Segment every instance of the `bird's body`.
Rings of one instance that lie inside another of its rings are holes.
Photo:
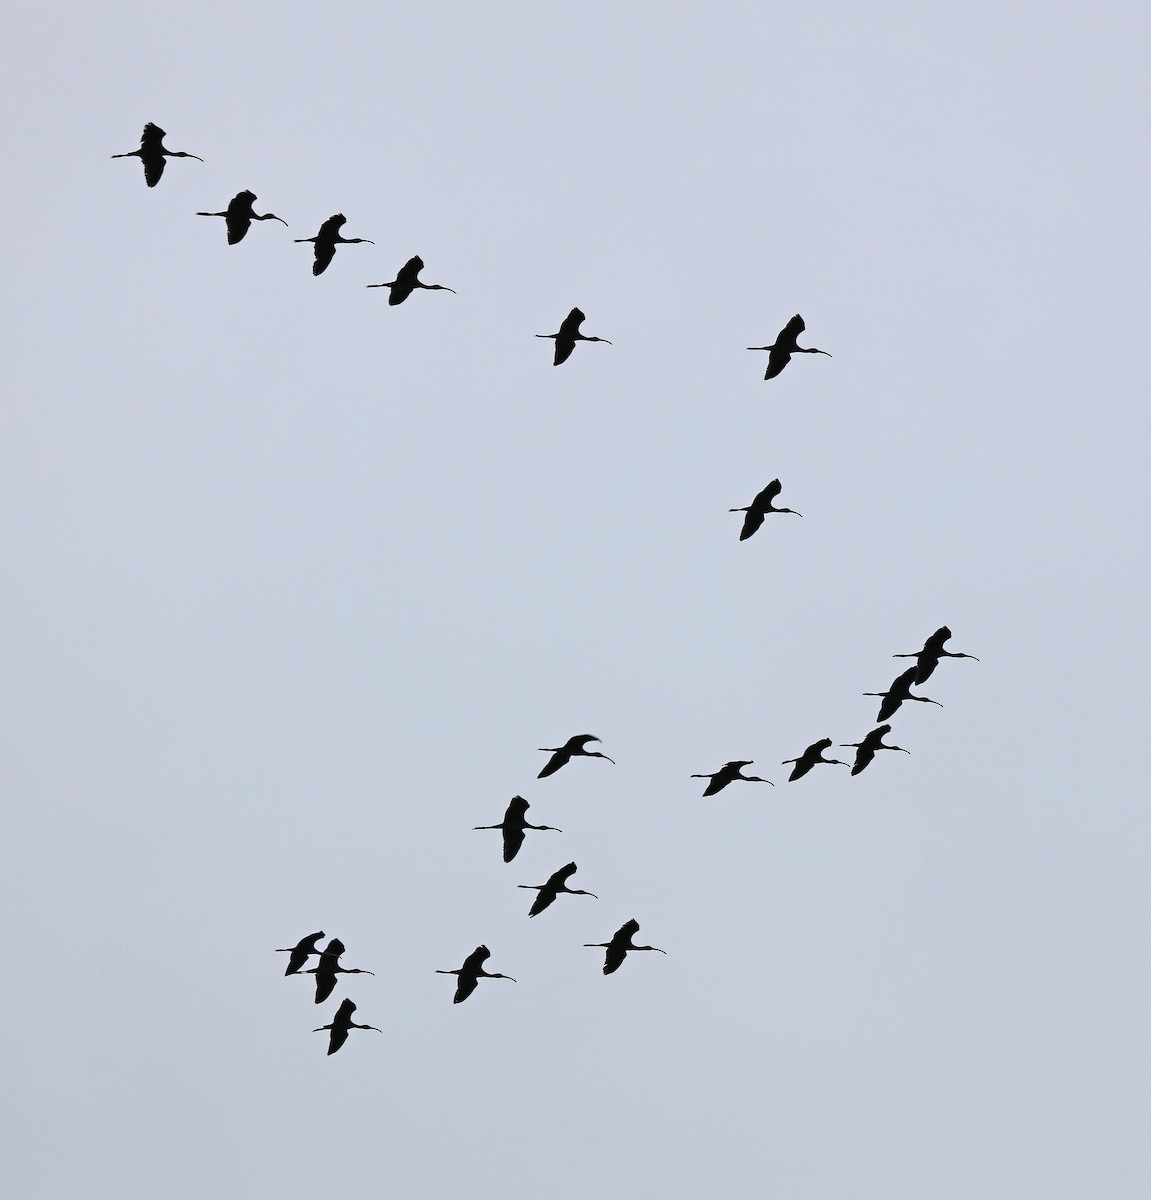
[[[285,975],[298,974],[309,956],[321,954],[316,945],[325,935],[322,930],[302,938],[293,948],[280,948],[275,952],[286,952],[290,954],[288,965],[285,971]]]
[[[362,969],[350,969],[340,966],[338,961],[345,949],[344,944],[338,939],[332,939],[320,954],[317,966],[309,969],[306,973],[314,974],[316,988],[315,1003],[320,1004],[330,996],[337,983],[337,973],[361,973],[374,974],[374,972]]]
[[[911,753],[903,748],[885,744],[882,739],[891,729],[890,724],[883,724],[866,735],[860,743],[850,744],[841,744],[844,748],[851,747],[857,748],[857,753],[851,771],[851,775],[857,775],[871,763],[877,751],[882,750],[890,750]]]
[[[453,974],[458,977],[453,1003],[458,1004],[467,999],[477,987],[480,978],[492,978],[505,979],[516,982],[512,977],[497,973],[488,973],[482,966],[490,956],[490,952],[486,945],[481,945],[468,955],[460,968],[453,970],[437,970],[436,973]]]
[[[918,685],[926,681],[934,671],[942,657],[969,658],[975,661],[980,661],[977,657],[965,653],[953,652],[944,649],[944,645],[952,636],[950,629],[945,626],[940,628],[928,638],[920,651],[904,654],[893,655],[893,657],[912,657],[916,659],[916,664],[914,682]]]
[[[884,697],[876,719],[882,723],[892,716],[900,707],[904,701],[913,701],[931,703],[943,707],[940,703],[925,697],[910,695],[910,689],[914,682],[918,667],[913,665],[895,679],[886,692],[876,693],[863,693],[868,696],[880,696]]]
[[[802,348],[797,345],[797,338],[805,329],[805,324],[801,315],[795,314],[778,334],[773,345],[758,347],[748,347],[749,350],[769,350],[769,362],[764,378],[769,380],[780,374],[795,353],[818,353],[831,357],[830,353],[816,348]]]
[[[633,939],[639,928],[638,922],[633,918],[619,928],[608,943],[584,944],[586,946],[606,949],[603,972],[606,976],[615,972],[622,964],[629,951],[654,951],[666,954],[667,952],[655,947],[634,945]]]
[[[389,306],[399,305],[417,289],[432,290],[446,290],[455,294],[454,290],[443,285],[429,285],[419,280],[418,275],[425,265],[421,257],[414,256],[398,271],[395,279],[389,283],[369,285],[366,287],[386,287],[390,289]]]
[[[824,738],[810,745],[798,758],[790,760],[784,760],[784,765],[791,763],[795,764],[789,777],[789,781],[797,780],[809,772],[817,764],[838,765],[850,765],[839,760],[825,759],[822,752],[827,749],[833,744],[831,738]]]
[[[146,183],[148,187],[155,187],[163,174],[166,157],[192,158],[204,162],[198,156],[185,152],[174,152],[166,149],[163,145],[163,139],[166,135],[162,129],[150,122],[144,125],[139,148],[133,151],[109,156],[113,158],[126,157],[137,157],[141,159],[144,169]]]
[[[367,243],[374,244],[370,239],[343,237],[340,231],[347,218],[342,214],[335,214],[323,222],[317,234],[313,238],[295,239],[297,243],[309,242],[314,243],[314,261],[312,271],[314,276],[318,276],[324,272],[333,259],[337,244]]]
[[[541,830],[562,831],[557,828],[544,825],[534,825],[526,821],[526,814],[529,804],[523,797],[516,795],[509,803],[502,821],[496,825],[472,828],[479,830],[501,829],[503,837],[503,862],[512,862],[523,843],[526,829]]]
[[[703,793],[704,797],[716,794],[729,784],[737,780],[753,782],[773,782],[759,777],[747,776],[741,773],[742,768],[752,764],[753,760],[733,760],[724,764],[717,772],[691,775],[692,778],[705,778],[710,780]]]
[[[580,327],[586,316],[579,308],[573,308],[561,324],[559,332],[549,335],[534,335],[540,338],[555,339],[555,351],[553,365],[560,365],[569,358],[577,341],[602,342],[611,345],[607,339],[586,336],[580,332]]]
[[[271,213],[261,215],[256,213],[253,206],[257,196],[249,190],[238,192],[223,212],[200,212],[195,215],[225,217],[228,244],[233,245],[242,240],[248,231],[252,221],[276,220],[287,225],[283,219]]]
[[[577,863],[571,862],[553,873],[543,885],[517,885],[528,890],[537,890],[538,894],[533,903],[529,912],[529,917],[534,917],[549,907],[561,893],[590,896],[599,899],[595,894],[577,889],[571,889],[566,886],[566,882],[577,870]]]
[[[588,743],[602,740],[592,735],[573,735],[563,746],[556,748],[540,748],[541,751],[550,752],[552,756],[537,777],[544,778],[553,774],[570,761],[574,757],[578,756],[603,758],[614,764],[614,760],[602,753],[585,749]]]
[[[326,1030],[330,1031],[328,1055],[336,1053],[343,1045],[347,1039],[350,1029],[370,1030],[384,1032],[376,1027],[356,1023],[351,1019],[358,1006],[349,999],[345,998],[341,1003],[331,1023],[313,1030],[317,1032]]]
[[[775,479],[757,495],[749,506],[729,509],[733,512],[745,512],[745,516],[740,536],[741,541],[750,538],[762,525],[766,515],[770,513],[790,513],[803,516],[793,509],[773,507],[772,502],[782,489],[780,479]]]

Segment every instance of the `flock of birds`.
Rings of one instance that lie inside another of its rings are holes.
[[[849,765],[853,776],[864,770],[881,750],[910,752],[883,740],[892,728],[888,721],[906,701],[939,704],[910,690],[926,682],[943,658],[972,658],[976,656],[944,648],[952,633],[945,625],[930,636],[919,651],[894,655],[917,660],[883,691],[862,693],[882,698],[876,721],[881,723],[858,742],[838,744],[856,751],[853,762],[824,757],[834,740],[824,737],[781,765],[792,765],[789,783],[802,778],[818,765]],[[340,966],[345,944],[335,937],[320,950],[321,930],[280,951],[290,954],[285,975],[312,974],[315,978],[315,1004],[324,1003],[336,989],[339,974],[374,974],[364,969]],[[500,823],[473,828],[501,831],[503,862],[512,862],[523,845],[527,830],[563,832],[554,826],[533,824],[527,820],[528,801],[518,794],[511,799]],[[164,173],[166,158],[201,158],[188,152],[168,150],[162,143],[166,133],[153,123],[145,124],[138,149],[111,157],[139,157],[148,187],[155,187]],[[798,337],[806,330],[802,316],[795,314],[769,345],[747,349],[769,352],[765,381],[779,376],[795,354],[831,354],[823,349],[798,346]],[[285,221],[275,214],[255,212],[256,194],[244,189],[236,194],[223,211],[196,214],[225,219],[228,245],[242,241],[255,221]],[[340,244],[372,243],[370,239],[342,236],[346,217],[338,212],[323,222],[315,236],[294,241],[313,244],[313,275],[318,276],[329,267]],[[453,1003],[460,1004],[475,992],[480,979],[515,979],[484,968],[491,951],[482,944],[469,953],[460,967],[435,972],[457,976]],[[777,478],[760,491],[749,504],[729,511],[745,513],[739,537],[742,542],[756,534],[769,514],[803,514],[774,504],[783,487]],[[527,915],[532,919],[545,911],[563,894],[597,897],[593,893],[567,886],[578,865],[571,861],[552,873],[543,884],[516,886],[537,892]],[[603,974],[614,974],[631,951],[666,951],[634,942],[640,924],[633,918],[624,923],[606,942],[583,945],[605,949]],[[416,289],[453,291],[444,285],[425,283],[418,277],[425,265],[418,255],[409,259],[390,282],[366,286],[389,288],[389,305],[402,304]],[[612,343],[580,332],[586,314],[574,307],[555,333],[535,336],[555,341],[553,365],[561,365],[571,356],[578,341]],[[558,747],[541,748],[551,755],[537,777],[548,778],[577,757],[596,757],[615,761],[588,746],[601,740],[591,734],[579,734]],[[380,1031],[377,1027],[354,1022],[355,1002],[345,997],[330,1022],[313,1031],[329,1033],[328,1055],[339,1051],[352,1029]],[[690,776],[709,780],[702,794],[710,798],[735,781],[773,783],[768,779],[743,773],[755,760],[730,760],[715,771]],[[314,955],[318,964],[305,970],[305,963]]]

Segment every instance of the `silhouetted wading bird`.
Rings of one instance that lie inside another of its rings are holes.
[[[454,289],[441,285],[430,285],[418,280],[418,274],[424,267],[424,261],[418,256],[414,256],[398,271],[395,279],[389,283],[370,285],[365,285],[370,288],[385,287],[390,288],[389,305],[394,306],[400,304],[410,296],[415,289],[434,290],[446,290],[455,294]]]
[[[857,754],[851,772],[853,776],[858,774],[870,764],[878,750],[890,750],[911,753],[903,748],[885,744],[882,739],[891,729],[890,724],[883,724],[866,735],[861,743],[849,744],[840,744],[843,748],[852,747],[857,748]]]
[[[886,692],[874,693],[864,693],[863,695],[884,697],[876,719],[882,722],[894,715],[904,701],[911,701],[931,703],[943,707],[940,703],[925,697],[911,695],[910,690],[918,670],[917,665],[909,668],[894,680]]]
[[[503,862],[512,862],[525,840],[525,830],[530,829],[540,831],[547,830],[563,832],[556,827],[541,825],[534,825],[526,821],[526,814],[529,804],[523,797],[516,795],[509,803],[502,821],[495,825],[473,828],[477,830],[501,829],[503,836]]]
[[[434,973],[455,974],[458,978],[453,1003],[458,1004],[467,999],[477,987],[479,978],[490,978],[505,979],[515,982],[514,978],[498,973],[490,973],[483,969],[483,965],[490,956],[490,952],[486,945],[480,945],[468,956],[460,968],[453,970],[438,970]]]
[[[346,998],[341,1003],[331,1023],[313,1030],[317,1032],[330,1029],[330,1035],[328,1055],[333,1054],[341,1048],[347,1039],[351,1028],[384,1032],[376,1027],[356,1023],[351,1019],[357,1007],[351,1000]]]
[[[143,164],[147,187],[154,187],[162,176],[165,165],[164,157],[177,157],[192,158],[204,162],[199,156],[184,152],[173,152],[163,147],[163,139],[166,135],[164,130],[150,122],[144,126],[139,148],[131,152],[109,156],[113,158],[138,156]]]
[[[253,204],[257,198],[254,193],[245,190],[238,193],[229,203],[226,210],[214,213],[206,212],[199,212],[195,215],[225,217],[228,244],[233,245],[242,240],[248,231],[252,221],[276,220],[287,225],[286,221],[272,213],[260,215],[254,212]]]
[[[577,870],[577,863],[571,862],[553,873],[543,885],[517,885],[518,887],[530,890],[537,890],[538,894],[529,911],[529,917],[534,917],[549,907],[561,893],[591,896],[598,899],[595,894],[577,889],[571,889],[566,886],[566,882]]]
[[[839,760],[825,759],[822,752],[833,745],[831,738],[824,738],[810,745],[798,758],[790,760],[784,760],[783,765],[794,762],[795,766],[789,777],[789,781],[796,781],[810,771],[817,764],[838,765],[850,765]]]
[[[320,1004],[329,997],[336,986],[338,973],[361,973],[374,974],[374,972],[362,969],[350,969],[340,966],[338,960],[345,950],[344,944],[338,939],[332,939],[320,954],[317,966],[309,969],[306,973],[314,973],[316,986],[315,1003]]]
[[[944,643],[952,637],[950,629],[944,625],[927,639],[922,649],[917,652],[893,655],[893,657],[912,657],[917,659],[914,682],[921,685],[931,676],[942,657],[969,658],[979,662],[978,657],[963,653],[944,650]]]
[[[729,509],[730,512],[746,512],[740,536],[741,541],[749,538],[761,527],[767,513],[788,513],[803,516],[797,512],[788,508],[777,508],[772,506],[772,502],[779,494],[781,490],[780,479],[774,480],[756,496],[750,506]]]
[[[702,795],[706,797],[717,793],[730,783],[737,780],[753,782],[766,782],[773,785],[771,781],[757,777],[746,776],[741,773],[741,768],[752,764],[753,760],[736,760],[725,763],[717,772],[709,774],[692,774],[690,778],[706,778],[710,780]]]
[[[551,753],[552,757],[539,773],[537,778],[544,778],[552,775],[576,756],[597,757],[603,758],[614,764],[614,760],[601,752],[591,751],[585,748],[588,743],[602,740],[592,735],[574,735],[560,748],[538,748],[542,751]]]
[[[314,261],[312,271],[314,276],[320,276],[331,262],[334,256],[337,244],[367,243],[374,244],[370,239],[343,237],[339,231],[346,222],[346,217],[342,214],[335,214],[323,222],[317,234],[313,238],[295,239],[297,243],[310,242],[314,243]]]
[[[802,348],[797,345],[797,338],[805,329],[805,323],[800,315],[796,314],[779,333],[774,344],[762,347],[749,347],[748,350],[765,350],[770,352],[768,365],[764,378],[769,380],[780,374],[795,353],[819,353],[831,357],[830,353],[816,348]]]
[[[666,954],[662,949],[651,946],[636,946],[632,940],[640,927],[636,919],[631,919],[618,929],[608,943],[584,944],[589,947],[606,947],[606,951],[603,972],[606,976],[613,973],[621,966],[628,952],[633,951],[654,951]]]
[[[559,332],[549,335],[534,335],[540,338],[550,338],[555,340],[555,351],[553,365],[560,365],[569,358],[577,341],[601,342],[611,344],[607,339],[586,336],[578,330],[585,318],[585,313],[574,307],[561,324]]]
[[[297,974],[310,955],[319,955],[320,951],[316,948],[317,944],[325,935],[322,930],[302,938],[293,948],[280,948],[275,952],[288,952],[290,956],[285,975]]]

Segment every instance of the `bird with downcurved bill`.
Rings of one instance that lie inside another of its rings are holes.
[[[775,479],[753,498],[751,505],[739,508],[730,508],[730,512],[745,512],[745,516],[739,540],[747,540],[761,527],[767,513],[789,513],[801,516],[803,515],[789,508],[773,507],[772,502],[781,492],[781,483],[779,479]]]
[[[854,747],[857,751],[850,775],[855,776],[865,769],[873,760],[877,751],[882,750],[890,750],[911,753],[905,749],[897,746],[884,744],[883,738],[891,729],[890,724],[883,724],[868,733],[860,743],[848,744],[840,744],[843,748]]]
[[[325,935],[322,930],[302,938],[294,947],[286,948],[280,948],[275,952],[286,952],[290,954],[285,975],[298,974],[309,956],[321,954],[316,945]]]
[[[943,657],[966,658],[979,661],[977,657],[969,654],[944,650],[944,645],[952,636],[950,629],[945,626],[940,628],[928,638],[920,651],[910,653],[893,655],[893,657],[912,657],[916,659],[915,684],[921,684],[929,678]]]
[[[615,972],[622,964],[627,954],[632,951],[655,951],[666,955],[666,951],[652,946],[642,946],[634,944],[633,939],[639,928],[638,922],[633,918],[626,922],[612,937],[608,943],[583,944],[587,947],[606,948],[605,960],[603,970],[605,976]]]
[[[769,380],[780,374],[790,361],[792,355],[798,353],[818,353],[831,357],[831,353],[815,348],[803,348],[798,346],[797,338],[805,329],[805,324],[801,315],[795,314],[778,334],[773,345],[746,348],[755,351],[769,351],[769,362],[764,378]]]
[[[370,239],[342,237],[340,230],[346,222],[346,217],[342,214],[335,214],[323,222],[318,232],[314,237],[294,240],[298,243],[310,242],[314,244],[314,261],[312,270],[313,276],[318,276],[324,272],[333,259],[337,245],[359,243],[375,244]]]
[[[386,287],[390,289],[389,306],[399,305],[417,289],[432,290],[445,290],[456,294],[454,290],[443,285],[430,285],[419,280],[418,275],[425,265],[420,256],[414,256],[400,268],[395,279],[389,283],[365,285],[370,288]]]
[[[882,723],[895,714],[904,701],[926,702],[942,707],[941,703],[925,697],[910,695],[910,689],[914,682],[918,669],[917,665],[909,668],[894,680],[887,691],[876,693],[863,693],[863,695],[884,697],[876,719]]]
[[[812,744],[797,758],[790,760],[783,760],[783,765],[790,763],[795,764],[788,781],[796,781],[809,772],[817,764],[834,765],[850,765],[839,760],[828,759],[823,757],[823,751],[829,748],[833,743],[831,738],[824,738]]]
[[[715,773],[692,774],[690,778],[705,778],[711,780],[702,794],[705,797],[716,794],[729,784],[737,780],[752,782],[766,782],[774,786],[772,781],[757,777],[742,775],[742,768],[752,764],[753,760],[734,760],[726,763]]]
[[[534,825],[526,821],[526,814],[529,804],[527,800],[517,795],[509,802],[502,821],[494,825],[472,828],[478,830],[501,829],[503,837],[503,862],[512,862],[525,840],[525,831],[529,829],[539,831],[549,830],[563,832],[559,828],[542,825]]]
[[[257,198],[255,194],[247,189],[236,194],[223,212],[199,212],[195,215],[225,218],[228,244],[233,245],[241,241],[247,233],[253,221],[277,220],[287,226],[287,222],[274,214],[257,214],[254,210],[254,203]]]
[[[516,983],[515,978],[498,973],[489,973],[482,966],[490,956],[490,952],[486,945],[481,945],[468,955],[460,968],[452,970],[438,970],[434,973],[452,974],[458,977],[453,1003],[458,1004],[467,999],[475,990],[480,978],[505,979]]]
[[[549,907],[557,898],[560,893],[590,896],[599,899],[595,894],[577,889],[571,889],[566,886],[566,882],[577,870],[576,862],[571,862],[553,873],[543,885],[516,885],[521,888],[538,892],[529,912],[529,917],[534,917]]]
[[[318,965],[303,973],[315,974],[315,1003],[320,1004],[329,997],[336,986],[338,973],[361,973],[374,974],[374,972],[363,969],[351,969],[342,967],[338,961],[345,950],[344,944],[338,939],[332,939],[320,954]]]
[[[110,156],[111,158],[136,157],[140,158],[144,168],[145,178],[148,187],[155,187],[164,171],[166,157],[190,158],[203,162],[199,156],[185,152],[174,152],[166,149],[163,145],[165,131],[150,121],[144,126],[139,147],[133,151]]]
[[[536,778],[544,778],[553,774],[575,757],[601,757],[614,764],[614,760],[603,753],[586,749],[588,743],[602,741],[597,736],[584,734],[571,736],[560,748],[538,748],[543,752],[550,752],[552,756]]]
[[[351,1019],[358,1006],[346,997],[341,1003],[331,1023],[317,1028],[313,1031],[317,1032],[326,1030],[330,1031],[328,1055],[336,1053],[344,1044],[351,1028],[384,1032],[377,1027],[356,1023]]]
[[[561,324],[557,333],[546,335],[534,335],[540,338],[555,339],[555,349],[553,365],[560,365],[570,357],[577,341],[601,342],[613,344],[606,339],[586,336],[580,332],[580,326],[585,319],[585,315],[579,308],[573,308]]]

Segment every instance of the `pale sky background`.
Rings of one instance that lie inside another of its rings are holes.
[[[2,1175],[14,1197],[138,1200],[753,1197],[793,1200],[1143,1199],[1148,1193],[1149,813],[1146,771],[1148,181],[1148,15],[1144,4],[222,4],[22,7],[5,24],[5,398],[0,442],[4,819],[0,879],[8,932]],[[820,737],[859,741],[903,659],[941,624],[980,662],[948,661],[892,722],[897,745],[857,778],[828,766],[791,785],[780,763]],[[272,951],[320,928],[346,942],[350,976],[323,1007]],[[765,384],[763,346],[796,311],[820,348]],[[518,791],[547,825],[505,866],[491,824]],[[146,120],[205,161],[172,160],[154,191],[131,158]],[[455,294],[418,292],[399,309],[371,290],[415,253]],[[506,975],[454,1008],[448,969],[483,941]],[[346,246],[317,280],[305,238],[335,211],[376,246]],[[279,216],[228,248],[216,211],[244,187]],[[790,508],[743,545],[732,513],[777,475]],[[604,979],[600,942],[631,916],[657,947]],[[571,859],[584,889],[529,923],[525,891]],[[579,761],[541,782],[539,751],[586,731],[618,762]],[[356,1032],[334,1058],[315,1032],[346,994],[384,1035]],[[543,340],[576,304],[597,336],[557,369]],[[738,757],[772,780],[702,799],[700,773]]]

